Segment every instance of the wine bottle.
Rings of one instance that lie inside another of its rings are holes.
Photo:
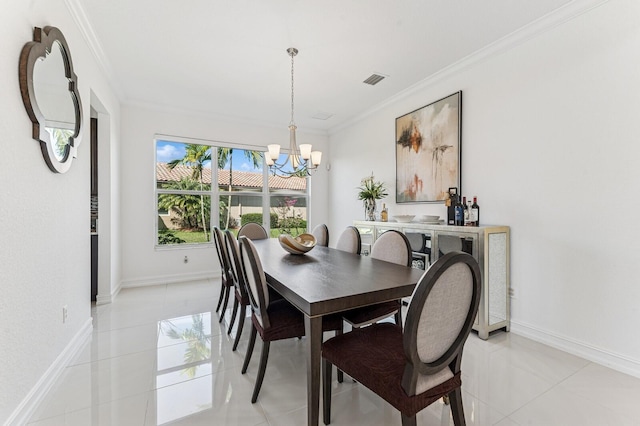
[[[471,215],[473,219],[473,226],[479,226],[480,224],[479,218],[480,216],[480,209],[478,204],[477,203],[477,196],[473,196],[473,203],[471,206]]]
[[[464,211],[463,212],[463,225],[466,226],[467,226],[469,222],[469,218],[470,210],[468,207],[466,197],[462,197],[463,200],[462,203]]]
[[[465,213],[469,212],[468,213],[468,220],[465,222],[465,226],[476,226],[474,221],[473,219],[472,208],[472,204],[471,200],[468,200],[465,209]]]
[[[381,221],[383,222],[387,222],[388,220],[388,211],[385,203],[383,203],[383,207],[381,213]]]
[[[464,224],[464,208],[460,198],[459,197],[456,199],[456,203],[454,207],[455,211],[455,223],[453,223],[457,226],[463,226]]]

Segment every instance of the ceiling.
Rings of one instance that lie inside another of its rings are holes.
[[[85,31],[99,59],[124,103],[172,109],[224,119],[286,128],[290,118],[290,58],[285,51],[289,46],[300,50],[295,59],[295,121],[300,131],[331,131],[446,68],[538,22],[563,6],[580,0],[347,0],[304,1],[300,0],[134,0],[75,0],[76,16],[83,16]],[[362,83],[372,72],[388,76],[374,87]],[[327,119],[312,118],[318,115],[332,115]]]

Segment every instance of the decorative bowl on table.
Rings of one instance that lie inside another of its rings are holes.
[[[415,217],[415,215],[394,215],[393,217],[397,222],[402,223],[407,223],[412,221]]]
[[[304,254],[311,250],[316,244],[316,239],[312,234],[304,233],[296,237],[286,234],[281,234],[278,239],[280,244],[284,250],[292,254]]]

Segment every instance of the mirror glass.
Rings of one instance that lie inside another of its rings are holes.
[[[19,63],[19,76],[20,90],[26,111],[32,123],[31,137],[40,143],[40,149],[46,164],[55,173],[66,173],[77,155],[82,123],[82,108],[76,75],[74,72],[69,47],[62,33],[58,28],[48,26],[43,28],[35,27],[32,41],[26,43],[21,51]]]
[[[33,73],[33,83],[36,101],[45,120],[45,129],[49,136],[55,158],[59,161],[63,161],[68,154],[70,139],[74,134],[75,124],[75,106],[69,88],[69,81],[65,74],[65,65],[63,55],[64,49],[57,39],[52,45],[50,53],[35,62]]]

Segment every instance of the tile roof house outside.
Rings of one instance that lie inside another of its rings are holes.
[[[156,178],[158,182],[167,182],[180,181],[181,179],[191,177],[192,171],[190,167],[185,165],[178,165],[172,169],[169,168],[167,163],[158,162],[156,166]],[[234,170],[232,176],[234,190],[253,189],[259,189],[263,187],[263,174],[259,173]],[[268,178],[269,187],[272,191],[276,190],[293,191],[297,192],[306,190],[307,182],[306,178],[292,177],[287,178],[270,174]],[[230,171],[226,169],[218,170],[218,187],[223,188],[228,187],[231,176]],[[212,172],[211,168],[203,168],[203,183],[210,184],[212,180]]]

